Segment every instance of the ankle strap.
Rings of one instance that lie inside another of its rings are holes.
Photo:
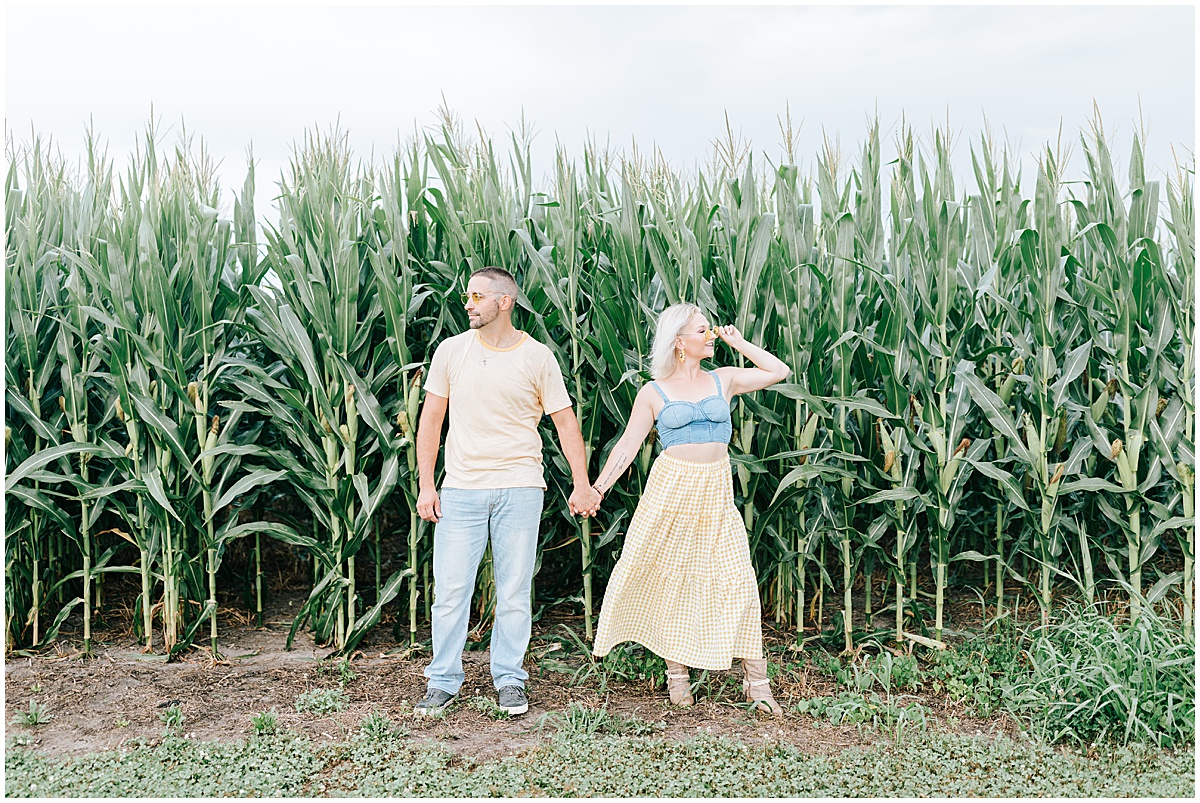
[[[669,679],[690,679],[689,674],[677,675],[668,673],[666,676]]]
[[[761,679],[763,680],[749,681],[745,684],[749,687],[754,687],[766,685],[770,683],[769,679]]]

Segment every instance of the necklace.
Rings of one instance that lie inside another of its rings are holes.
[[[517,329],[503,345],[490,346],[480,335],[479,340],[485,347],[485,353],[481,360],[481,364],[486,366],[491,358],[508,349],[518,342],[523,333]]]

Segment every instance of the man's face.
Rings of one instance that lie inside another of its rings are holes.
[[[503,293],[498,291],[486,277],[474,277],[468,283],[466,291],[469,297],[465,305],[469,318],[469,325],[471,329],[479,329],[497,319],[501,313],[500,303],[504,297]]]

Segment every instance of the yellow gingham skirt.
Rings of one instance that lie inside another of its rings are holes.
[[[683,460],[660,453],[649,472],[647,486],[630,523],[622,552],[606,588],[593,650],[596,656],[605,656],[616,644],[633,640],[664,658],[692,667],[713,670],[729,669],[733,658],[762,659],[761,607],[745,527],[733,500],[731,464],[727,457],[706,464]]]

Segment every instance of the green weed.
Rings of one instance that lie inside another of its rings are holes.
[[[343,687],[357,679],[358,675],[353,669],[348,658],[343,658],[337,661],[331,660],[324,660],[319,663],[317,669],[318,676],[335,680]]]
[[[299,695],[295,702],[296,711],[302,713],[307,712],[317,714],[330,714],[345,709],[346,703],[342,689],[338,688],[330,689],[313,689]]]
[[[160,719],[168,729],[180,728],[186,720],[180,706],[176,705],[167,708],[160,713]]]
[[[538,719],[537,724],[540,731],[547,726],[555,728],[557,737],[569,738],[602,734],[633,736],[651,735],[666,726],[662,723],[654,724],[636,717],[610,713],[606,707],[591,708],[578,703],[572,703],[563,711],[549,712]]]
[[[927,657],[928,665],[924,672],[922,687],[937,693],[943,693],[964,704],[973,715],[988,718],[1008,707],[1006,696],[1015,677],[1019,676],[1027,665],[1022,652],[1022,633],[1005,620],[998,629],[973,636],[948,650],[930,652]]]
[[[28,749],[5,750],[5,793],[7,797],[187,798],[304,796],[310,782],[327,762],[310,743],[297,736],[232,743],[196,741],[169,733],[157,742],[133,740],[122,749],[73,758],[46,756]]]
[[[14,725],[21,725],[31,727],[40,725],[50,721],[53,717],[49,712],[47,707],[33,699],[30,699],[27,710],[18,710],[14,717],[9,722]]]
[[[276,733],[278,726],[278,719],[277,714],[274,710],[257,713],[251,716],[251,724],[255,735],[260,737],[270,735]]]
[[[896,655],[885,650],[875,655],[863,653],[845,661],[839,656],[819,651],[812,656],[812,666],[847,689],[866,691],[876,688],[885,693],[903,690],[915,690],[920,687],[921,679],[920,668],[916,659],[907,655]]]
[[[373,741],[380,741],[407,735],[407,731],[393,723],[391,719],[381,712],[373,710],[364,717],[360,724],[360,733],[367,739]]]
[[[483,696],[473,696],[466,701],[467,706],[484,714],[494,720],[505,720],[511,717],[510,713],[499,707],[496,701],[489,697]]]
[[[927,727],[927,710],[917,701],[903,702],[904,697],[882,696],[874,692],[867,694],[846,691],[834,696],[816,697],[800,701],[793,709],[800,713],[806,713],[834,724],[870,725],[878,729],[890,729],[897,735],[912,727],[923,730]]]

